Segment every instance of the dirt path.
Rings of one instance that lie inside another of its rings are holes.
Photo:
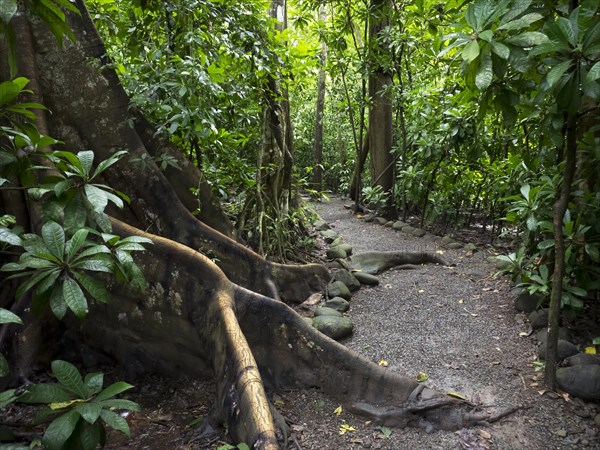
[[[380,285],[374,288],[363,288],[352,296],[349,315],[354,324],[354,333],[344,344],[375,362],[387,361],[388,369],[416,377],[420,371],[428,375],[427,385],[440,390],[460,393],[473,401],[503,407],[522,405],[529,407],[491,426],[452,432],[428,432],[420,429],[398,429],[386,430],[344,411],[337,415],[333,412],[340,406],[316,390],[295,390],[273,394],[272,400],[277,409],[290,421],[301,450],[418,449],[600,449],[594,418],[600,407],[556,396],[540,395],[541,375],[534,367],[535,343],[533,337],[519,337],[526,325],[516,319],[508,284],[505,280],[491,278],[495,268],[487,260],[489,253],[483,248],[469,257],[464,250],[443,250],[440,238],[429,235],[418,238],[355,218],[338,199],[316,205],[316,209],[357,253],[375,250],[444,251],[444,257],[456,267],[424,266],[411,270],[392,270],[380,275]],[[138,383],[132,399],[142,403],[142,413],[129,417],[133,436],[130,440],[112,433],[108,440],[112,449],[216,449],[223,445],[224,430],[217,430],[219,437],[206,439],[196,434],[194,425],[207,415],[214,400],[214,387],[211,383],[176,381],[150,377]]]
[[[332,414],[337,405],[313,392],[282,394],[279,402],[284,413],[297,420],[303,449],[454,449],[458,448],[531,449],[600,448],[593,419],[598,410],[598,405],[587,405],[576,399],[569,401],[557,396],[540,395],[542,374],[534,370],[535,343],[533,338],[518,336],[526,327],[515,318],[509,284],[503,279],[493,279],[494,267],[486,258],[491,255],[484,248],[469,256],[462,250],[442,249],[440,238],[429,235],[419,239],[376,224],[356,219],[338,198],[316,206],[319,213],[357,253],[376,250],[443,251],[444,257],[456,267],[422,266],[412,270],[393,270],[382,274],[380,286],[363,289],[353,295],[349,314],[354,324],[354,335],[343,343],[374,361],[388,361],[388,368],[415,377],[421,371],[429,376],[428,385],[439,390],[457,392],[474,401],[499,406],[523,405],[527,408],[498,423],[478,429],[428,433],[419,429],[393,430],[389,439],[375,426],[345,412],[338,416]],[[339,429],[345,423],[357,430],[340,436]]]

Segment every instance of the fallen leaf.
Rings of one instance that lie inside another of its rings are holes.
[[[461,299],[457,302],[460,304],[464,304],[464,300],[462,299]]]
[[[567,393],[565,392],[561,394],[564,400],[568,402],[572,401],[570,399],[570,395]]]
[[[341,405],[340,405],[332,412],[337,416],[340,416],[338,415],[342,414],[343,410]]]
[[[279,399],[278,399],[274,401],[274,405],[278,407],[280,407],[284,405],[284,404],[283,400]]]
[[[444,250],[438,250],[434,253],[442,255],[446,253],[445,252]]]
[[[426,292],[422,289],[421,289],[417,291],[419,292],[417,293],[422,293]]]
[[[464,400],[466,400],[467,399],[463,396],[457,393],[453,392],[447,392],[447,395]]]
[[[539,391],[538,392],[540,396],[542,396],[549,391],[546,390],[544,389]]]
[[[382,359],[383,360],[380,360],[378,364],[383,367],[387,367],[389,364],[386,360]]]
[[[531,383],[530,386],[533,387],[538,387],[539,385],[539,383],[535,382],[533,383]]]
[[[585,347],[585,353],[588,354],[593,354],[593,355],[597,353],[596,351],[596,347],[594,346],[589,346]]]
[[[364,214],[356,214],[356,218],[360,219],[364,218]]]
[[[352,432],[357,431],[353,427],[347,424],[342,424],[340,427],[339,431],[339,435],[343,435],[347,432]]]
[[[423,382],[428,380],[429,378],[427,374],[423,372],[419,372],[416,378],[418,382]]]
[[[389,428],[385,426],[381,426],[380,429],[381,433],[387,438],[388,438],[391,436],[392,432],[393,431]]]
[[[492,437],[490,433],[484,430],[478,430],[478,435],[485,439],[490,440]]]

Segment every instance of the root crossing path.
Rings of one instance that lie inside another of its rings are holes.
[[[429,235],[419,238],[356,218],[343,204],[342,200],[334,198],[327,202],[316,204],[315,209],[352,248],[355,254],[371,251],[412,251],[443,252],[443,258],[455,266],[422,265],[411,270],[391,270],[379,275],[381,284],[372,288],[363,287],[351,297],[349,314],[354,324],[354,333],[344,344],[375,362],[386,364],[388,369],[416,377],[421,373],[428,377],[427,384],[437,390],[458,393],[477,403],[505,407],[522,405],[526,407],[497,423],[454,432],[413,429],[382,429],[344,411],[338,415],[334,414],[337,404],[313,391],[283,392],[277,398],[282,413],[292,420],[303,449],[458,449],[537,449],[600,448],[594,417],[598,408],[575,399],[566,400],[554,394],[540,394],[543,388],[542,372],[535,372],[535,339],[518,335],[527,328],[514,309],[510,283],[504,277],[493,278],[495,267],[488,259],[491,249],[480,247],[474,254],[444,248],[439,237]]]

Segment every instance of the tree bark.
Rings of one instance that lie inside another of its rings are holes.
[[[395,159],[391,151],[393,146],[393,114],[391,90],[392,84],[392,73],[385,65],[385,60],[389,58],[388,51],[382,43],[377,42],[381,30],[389,24],[385,14],[389,7],[389,0],[371,0],[372,11],[370,20],[369,39],[370,53],[369,60],[371,67],[369,82],[369,96],[371,100],[371,105],[369,111],[369,147],[371,154],[371,170],[372,184],[380,186],[387,195],[387,199],[382,214],[388,218],[395,218],[396,214],[393,199]]]
[[[315,111],[315,135],[313,153],[313,188],[318,191],[323,191],[323,185],[323,120],[326,89],[326,75],[327,47],[326,41],[322,40],[321,43],[320,59],[319,63],[320,65],[317,86],[317,99]],[[319,20],[324,23],[327,19],[326,7],[322,5],[319,8]]]

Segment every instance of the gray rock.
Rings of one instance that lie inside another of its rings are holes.
[[[340,246],[336,246],[331,248],[326,251],[326,255],[328,259],[336,259],[340,258],[342,259],[347,257],[346,253]]]
[[[402,232],[409,234],[412,234],[413,230],[414,232],[416,228],[413,227],[409,225],[403,227]]]
[[[531,294],[524,288],[517,296],[515,300],[514,306],[517,311],[524,312],[528,314],[536,310],[539,305],[544,297],[537,293]]]
[[[586,365],[582,366],[558,368],[556,375],[557,381],[560,388],[569,393],[585,400],[596,401],[600,400],[600,366],[596,365]]]
[[[337,237],[338,239],[338,234],[334,230],[328,229],[330,230],[325,230],[320,232],[320,233],[323,237],[327,243],[332,243]]]
[[[545,346],[548,333],[547,327],[541,329],[536,333],[536,337],[537,341]],[[569,330],[563,327],[559,327],[559,331],[558,333],[559,339],[570,341],[571,337]]]
[[[313,319],[313,326],[319,331],[333,339],[338,340],[351,334],[353,329],[353,325],[347,317],[323,316],[318,316]]]
[[[336,247],[344,244],[344,240],[340,237],[338,236],[330,243],[330,247]]]
[[[404,222],[402,221],[396,221],[395,223],[394,221],[392,228],[399,231],[403,229],[403,227],[407,226],[408,225]]]
[[[347,300],[351,299],[351,294],[347,286],[343,282],[339,281],[335,281],[327,286],[327,294],[329,298],[336,297],[341,297]]]
[[[353,247],[349,244],[344,243],[337,246],[342,249],[346,252],[347,257],[348,256],[352,255]]]
[[[335,297],[325,302],[324,306],[341,312],[345,312],[349,310],[349,302],[344,299],[340,297]]]
[[[451,249],[461,249],[463,246],[463,244],[458,242],[452,242],[448,244],[447,243],[447,247]]]
[[[443,244],[449,244],[455,242],[454,238],[450,237],[452,236],[444,235],[441,240]]]
[[[344,203],[344,205],[343,205],[345,209],[353,209],[354,207],[354,202],[346,202],[348,203]]]
[[[354,277],[362,284],[367,285],[374,286],[379,284],[379,278],[374,275],[360,271],[356,272],[353,272]]]
[[[575,345],[565,340],[559,339],[557,347],[558,360],[562,360],[578,353],[579,351]],[[546,352],[546,345],[540,345],[538,349],[538,355],[541,360],[545,360]]]
[[[315,308],[314,315],[315,317],[320,316],[331,316],[342,317],[342,313],[337,310],[332,308],[322,306]]]
[[[531,312],[528,317],[529,320],[533,329],[539,329],[548,326],[548,309],[544,308]]]
[[[597,355],[583,353],[579,353],[570,357],[565,360],[565,363],[569,366],[597,365],[600,365],[600,357]]]
[[[387,222],[386,222],[384,226],[390,228],[392,228],[394,223],[393,221],[389,221]]]
[[[317,231],[323,231],[327,230],[331,228],[329,224],[324,220],[320,219],[321,220],[316,220],[313,224]]]
[[[333,274],[333,278],[335,281],[339,281],[343,283],[347,287],[350,292],[354,292],[360,289],[361,284],[352,273],[346,270],[338,270]]]
[[[380,225],[385,225],[388,221],[388,219],[381,217],[376,217],[374,221]]]
[[[425,230],[420,228],[416,228],[411,234],[416,237],[422,237],[426,235],[426,231]]]
[[[477,251],[477,249],[478,249],[476,245],[472,243],[467,243],[469,244],[466,244],[464,248],[465,248],[466,251],[472,252],[472,253]]]
[[[374,214],[368,214],[364,216],[365,223],[366,222],[373,222],[375,219],[376,215]]]

